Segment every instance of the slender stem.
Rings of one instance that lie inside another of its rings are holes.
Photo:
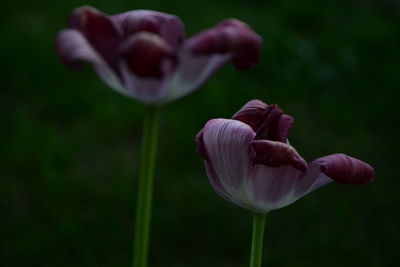
[[[154,170],[157,148],[157,139],[160,107],[148,106],[146,112],[144,119],[141,153],[141,160],[137,202],[136,207],[136,213],[134,239],[133,254],[133,267],[147,267],[148,255],[148,250],[150,235],[151,212],[152,202]]]
[[[250,267],[260,267],[262,258],[263,241],[265,225],[266,218],[266,214],[254,213],[253,222],[252,244],[251,249],[250,263]]]

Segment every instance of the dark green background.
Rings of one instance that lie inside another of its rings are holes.
[[[268,103],[277,103],[297,120],[290,141],[307,160],[328,154],[342,152],[367,161],[376,168],[376,182],[357,187],[332,184],[309,195],[289,207],[273,212],[268,216],[265,241],[264,266],[396,266],[399,250],[399,193],[398,99],[395,94],[399,87],[400,4],[395,0],[374,0],[321,1],[317,0],[241,1],[237,0],[211,1],[122,1],[7,1],[1,3],[0,146],[0,266],[130,266],[134,207],[139,160],[143,106],[108,89],[88,67],[81,73],[70,72],[60,63],[52,47],[56,33],[66,26],[67,17],[73,8],[85,4],[90,4],[110,14],[141,8],[158,10],[179,15],[185,24],[188,37],[229,17],[238,18],[250,24],[264,39],[260,64],[253,71],[241,73],[229,65],[217,72],[204,87],[187,97],[166,107],[162,114],[158,160],[157,165],[150,267],[206,266],[227,267],[246,266],[248,262],[251,228],[251,214],[220,199],[209,185],[200,157],[195,153],[194,136],[209,118],[229,117],[248,100],[258,98]]]

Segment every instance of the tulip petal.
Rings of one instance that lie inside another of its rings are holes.
[[[239,21],[230,19],[222,22],[214,28],[201,32],[188,40],[187,46],[192,53],[196,55],[209,55],[221,53],[223,54],[227,53],[231,55],[234,65],[239,69],[243,70],[251,68],[255,66],[259,59],[261,42],[261,38],[245,24]]]
[[[138,32],[144,31],[153,33],[158,34],[170,45],[175,48],[178,48],[182,43],[185,33],[184,27],[182,22],[177,16],[155,11],[147,10],[134,10],[112,16],[111,19],[117,24],[126,38]]]
[[[258,164],[253,166],[252,172],[250,177],[251,181],[248,186],[250,186],[251,190],[252,202],[250,206],[253,211],[261,213],[268,213],[268,212],[288,205],[293,202],[292,197],[292,193],[298,183],[304,175],[304,172],[295,168],[291,165],[287,165],[276,167],[270,167]]]
[[[362,161],[344,154],[333,154],[314,160],[310,165],[309,171],[296,187],[293,195],[297,199],[333,181],[344,184],[351,185],[357,185],[367,183],[373,181],[374,170],[370,165]]]
[[[247,186],[244,184],[247,183],[246,178],[251,170],[251,163],[254,152],[251,146],[251,142],[254,138],[255,134],[249,126],[241,122],[235,120],[219,119],[213,119],[207,123],[203,130],[200,147],[203,149],[207,156],[205,159],[210,181],[215,190],[224,198],[228,198],[236,204],[243,206],[241,203],[251,203],[251,198],[250,193],[242,189]],[[226,197],[228,196],[234,196],[234,198]]]
[[[368,164],[362,161],[344,154],[334,154],[328,156],[322,157],[314,160],[312,164],[318,164],[321,172],[328,177],[339,183],[351,185],[355,185],[367,183],[373,180],[374,173],[374,169]]]
[[[172,48],[157,35],[146,32],[142,32],[134,35],[121,45],[119,52],[121,56],[120,63],[120,67],[122,78],[126,87],[130,89],[134,97],[141,101],[148,103],[158,103],[164,98],[169,80],[175,70],[176,62],[176,57]]]
[[[170,61],[168,65],[174,66],[173,69],[175,69],[177,59],[174,51],[171,46],[158,36],[154,34],[146,32],[142,32],[137,34],[133,35],[122,44],[119,49],[119,54],[125,62],[131,72],[142,78],[151,78],[162,79],[164,75],[162,67],[162,64],[165,60]]]
[[[132,96],[132,94],[125,89],[121,84],[119,78],[116,74],[105,61],[92,46],[82,34],[81,32],[71,29],[64,30],[59,33],[56,40],[56,49],[64,64],[73,69],[78,69],[82,67],[84,61],[85,62],[91,63],[96,72],[102,80],[112,88],[121,93],[127,96]]]
[[[232,119],[239,120],[251,126],[256,133],[259,138],[264,137],[269,140],[283,142],[287,142],[287,138],[290,130],[291,130],[294,120],[291,116],[284,114],[281,108],[274,104],[268,105],[263,102],[259,100],[252,100],[247,103],[235,114]]]
[[[179,65],[177,69],[176,74],[172,80],[171,84],[167,97],[167,101],[174,100],[190,93],[202,85],[209,79],[212,74],[229,61],[232,61],[238,69],[248,69],[254,66],[258,62],[261,38],[255,33],[245,24],[236,20],[227,20],[222,22],[214,28],[202,32],[192,37],[184,43],[179,55]]]
[[[70,27],[81,32],[95,49],[116,72],[117,70],[117,49],[121,41],[120,33],[109,17],[91,6],[84,6],[74,10],[70,18]]]
[[[264,119],[265,115],[268,105],[263,102],[259,100],[252,100],[248,102],[238,111],[238,112],[233,115],[232,119],[241,121],[247,124],[256,132],[262,123]]]
[[[256,154],[252,164],[262,164],[266,166],[273,167],[277,167],[281,166],[290,165],[294,168],[302,172],[306,172],[308,168],[306,162],[298,153],[293,147],[285,143],[273,141],[265,140],[256,140],[251,142]]]

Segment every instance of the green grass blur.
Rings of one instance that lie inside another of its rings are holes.
[[[251,232],[251,214],[220,199],[209,185],[200,157],[195,153],[194,137],[208,119],[219,117],[229,117],[248,100],[258,98],[268,103],[277,103],[297,120],[290,136],[291,142],[306,159],[311,160],[323,155],[341,152],[363,159],[376,167],[376,182],[353,188],[332,183],[286,208],[273,212],[268,216],[265,240],[264,266],[284,267],[321,266],[396,266],[399,247],[399,162],[397,138],[399,133],[396,92],[399,88],[400,56],[400,6],[397,0],[349,0],[338,1],[298,0],[242,1],[237,0],[201,1],[172,0],[168,1],[123,0],[105,1],[7,1],[1,3],[0,146],[0,266],[131,266],[134,206],[138,168],[143,106],[108,89],[88,67],[81,73],[70,72],[61,64],[53,49],[55,34],[66,26],[66,20],[73,7],[90,4],[108,13],[117,13],[133,9],[153,9],[178,15],[184,21],[188,36],[214,25],[225,18],[234,17],[249,23],[264,39],[260,65],[251,71],[242,73],[229,66],[216,73],[205,86],[193,94],[165,108],[162,116],[155,188],[150,267],[247,267]]]

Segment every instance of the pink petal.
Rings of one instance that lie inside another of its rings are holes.
[[[262,164],[266,166],[273,167],[277,167],[281,166],[290,165],[300,171],[306,172],[308,168],[306,162],[298,153],[293,147],[285,143],[266,140],[256,140],[251,142],[256,154],[252,164]]]
[[[205,160],[209,166],[207,167],[211,184],[222,197],[227,198],[226,196],[233,196],[230,198],[235,199],[235,203],[248,203],[251,196],[243,189],[246,179],[249,175],[251,169],[252,153],[251,141],[254,139],[255,134],[249,126],[238,121],[222,119],[213,119],[207,123],[203,130],[202,138],[199,139],[200,145],[206,155]]]
[[[111,16],[111,19],[119,26],[122,31],[124,36],[128,37],[138,32],[144,31],[154,33],[159,35],[169,44],[173,47],[176,48],[180,46],[183,40],[184,36],[184,27],[182,22],[177,16],[150,10],[135,10]]]
[[[109,17],[103,13],[92,7],[88,6],[84,6],[74,10],[70,18],[70,27],[79,31],[83,34],[94,48],[106,61],[110,66],[116,70],[117,49],[121,41],[121,37],[119,32]]]
[[[290,165],[283,165],[279,167],[270,167],[258,164],[253,166],[249,185],[251,189],[251,194],[253,198],[252,208],[251,210],[262,213],[266,213],[273,210],[286,206],[292,203],[292,193],[298,183],[304,175],[304,172],[297,169]]]
[[[88,41],[82,34],[82,33],[76,30],[71,29],[69,30],[64,30],[59,33],[56,40],[56,49],[64,64],[74,69],[78,69],[83,66],[83,61],[92,64],[96,72],[103,81],[116,90],[125,95],[130,96],[132,95],[123,88],[118,77],[105,61],[91,45]]]

